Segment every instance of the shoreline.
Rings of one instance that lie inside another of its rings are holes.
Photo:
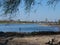
[[[14,37],[5,37],[7,38],[3,37],[0,37],[0,45],[3,45],[1,44],[6,45],[50,45],[48,43],[50,40],[51,42],[53,38],[54,40],[54,44],[59,44],[60,45],[59,43],[60,41],[60,35],[45,35],[41,36],[35,36],[23,37],[16,37],[18,36]]]
[[[41,36],[38,32],[39,35],[38,35],[34,32],[31,36],[28,32],[26,36],[26,33],[23,33],[11,32],[0,32],[0,45],[47,45],[49,43],[47,42],[52,42],[52,38],[54,40],[54,44],[59,44],[60,45],[59,41],[60,43],[60,31],[59,34],[48,34],[49,32],[47,34],[49,35],[45,35],[44,32],[42,32],[44,35],[41,34]]]
[[[48,26],[60,26],[60,24],[39,24],[37,25]],[[37,24],[35,23],[0,23],[1,24]]]

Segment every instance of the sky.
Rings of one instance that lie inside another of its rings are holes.
[[[13,18],[11,19],[18,20],[19,19],[25,21],[34,21],[32,20],[37,21],[46,21],[44,20],[48,19],[48,21],[56,21],[60,19],[60,3],[57,4],[55,8],[47,6],[48,5],[44,2],[46,1],[41,2],[45,4],[40,4],[42,5],[38,4],[40,5],[36,4],[35,3],[34,8],[32,5],[33,9],[32,7],[30,13],[27,13],[24,9],[24,4],[22,3],[23,4],[19,6],[19,11],[16,13],[14,14],[17,16],[13,16]],[[0,16],[0,20],[8,20],[9,16],[8,16],[2,15],[4,16]],[[1,10],[0,12],[1,14]],[[38,1],[37,0],[37,2],[38,2]]]

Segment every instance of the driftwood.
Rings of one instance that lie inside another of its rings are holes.
[[[53,45],[60,45],[60,41],[56,40],[55,39],[54,37],[53,40],[52,38],[50,42],[50,40],[46,43],[44,44]]]

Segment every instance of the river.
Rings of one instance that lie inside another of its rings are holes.
[[[35,24],[0,24],[0,31],[7,32],[27,32],[40,31],[55,31],[53,32],[59,31],[59,27],[53,26],[47,26]]]

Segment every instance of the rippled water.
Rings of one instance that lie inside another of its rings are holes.
[[[9,32],[26,32],[39,31],[59,31],[59,28],[55,26],[44,26],[36,24],[0,24],[0,31]]]

